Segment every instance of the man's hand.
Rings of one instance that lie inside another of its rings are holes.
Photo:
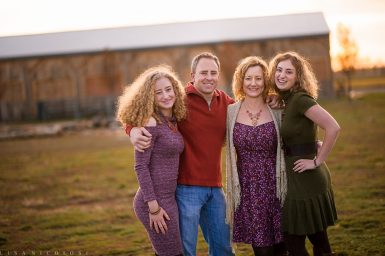
[[[144,150],[150,146],[151,142],[152,135],[144,128],[142,127],[133,127],[130,132],[130,140],[136,150],[140,152],[144,152]]]
[[[279,100],[279,99],[278,95],[271,94],[273,95],[268,95],[266,99],[266,103],[273,109],[280,109],[284,108],[284,104],[282,100]]]

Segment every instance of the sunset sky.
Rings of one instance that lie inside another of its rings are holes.
[[[293,0],[289,1],[269,0],[264,2],[253,0],[148,0],[44,0],[0,0],[0,37],[6,36],[32,34],[117,27],[168,23],[244,17],[265,16],[320,11],[324,13],[327,22],[331,31],[331,53],[333,57],[339,50],[335,34],[338,23],[342,23],[350,29],[353,38],[359,46],[359,58],[374,63],[385,63],[385,49],[383,45],[385,41],[385,0]]]

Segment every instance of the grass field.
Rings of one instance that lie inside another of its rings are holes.
[[[46,255],[48,251],[53,255],[84,255],[154,255],[143,227],[136,219],[132,209],[132,200],[137,188],[136,178],[133,169],[133,150],[128,141],[121,131],[92,130],[80,133],[67,134],[60,137],[51,137],[40,139],[16,140],[0,142],[0,255]],[[321,102],[323,106],[333,114],[340,124],[342,129],[339,139],[327,162],[332,173],[336,202],[339,218],[337,225],[329,229],[330,240],[337,255],[385,255],[385,148],[384,144],[385,132],[385,94],[373,94],[351,102],[345,100]],[[237,255],[254,255],[248,246],[240,245],[237,249]],[[198,249],[199,255],[206,255],[207,248],[200,235]]]
[[[356,73],[353,73],[353,75],[351,79],[351,85],[353,90],[358,90],[373,89],[384,88],[385,86],[385,76],[381,75],[364,76]],[[335,73],[334,74],[334,89],[338,89],[339,85],[343,85],[347,88],[347,78],[343,73],[337,72]]]
[[[385,86],[385,77],[371,77],[369,78],[357,78],[352,80],[352,87],[356,89],[362,88],[373,87]]]

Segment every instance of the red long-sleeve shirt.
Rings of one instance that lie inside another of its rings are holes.
[[[227,106],[235,101],[224,92],[216,89],[214,92],[212,100],[209,106],[206,100],[198,92],[190,82],[186,88],[187,97],[186,101],[187,105],[187,119],[178,123],[178,127],[184,138],[185,148],[180,159],[178,184],[217,187],[222,187],[221,166],[221,150],[225,138]]]

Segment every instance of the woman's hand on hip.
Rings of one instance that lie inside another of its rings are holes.
[[[294,162],[294,166],[293,171],[299,173],[301,173],[307,170],[315,169],[316,167],[313,159],[300,159]]]

